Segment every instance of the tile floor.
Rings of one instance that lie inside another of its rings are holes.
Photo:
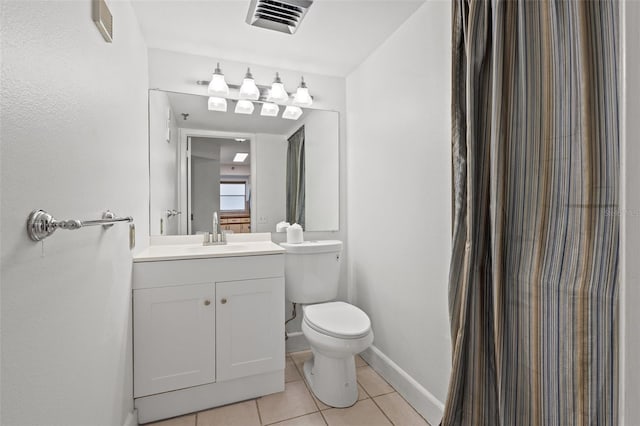
[[[287,354],[285,374],[285,391],[279,393],[150,424],[146,426],[259,426],[263,425],[296,426],[378,426],[386,425],[405,426],[428,426],[428,424],[395,390],[358,356],[356,357],[357,377],[359,392],[359,400],[351,407],[342,409],[330,408],[315,398],[308,388],[302,373],[302,365],[311,355],[310,350]]]

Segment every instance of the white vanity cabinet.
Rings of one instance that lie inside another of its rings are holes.
[[[216,374],[218,381],[225,381],[276,370],[281,367],[284,356],[284,348],[282,344],[284,337],[284,297],[281,278],[270,278],[216,283],[216,296],[218,303],[216,314],[217,331]]]
[[[133,295],[134,328],[134,398],[214,382],[215,378],[215,347],[216,343],[215,322],[215,284],[199,284],[134,290]]]
[[[159,420],[284,390],[284,254],[278,254],[150,261],[134,261],[133,318],[134,396],[140,424]]]

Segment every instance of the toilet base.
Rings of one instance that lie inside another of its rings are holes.
[[[332,407],[341,408],[349,407],[355,404],[358,398],[358,387],[356,379],[355,363],[355,359],[353,355],[338,359],[329,357],[319,354],[312,350],[313,354],[312,358],[304,363],[304,375],[312,391],[317,398],[325,404]]]
[[[317,398],[328,406],[340,408],[349,407],[356,403],[358,396],[358,387],[356,379],[355,354],[362,352],[372,344],[374,336],[371,330],[361,337],[355,338],[344,338],[334,337],[317,331],[308,325],[305,317],[303,315],[302,331],[308,342],[314,358],[304,363],[304,375],[312,391]]]

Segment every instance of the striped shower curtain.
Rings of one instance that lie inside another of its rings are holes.
[[[618,5],[616,1],[581,1],[453,0],[453,140],[454,228],[449,293],[453,361],[449,390],[442,425],[516,426],[525,425],[618,425],[618,244],[619,240],[618,43]]]

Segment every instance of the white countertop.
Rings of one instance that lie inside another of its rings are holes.
[[[260,234],[251,234],[254,238],[241,237],[233,236],[227,244],[205,246],[201,243],[203,236],[193,236],[172,238],[167,236],[165,240],[156,237],[148,248],[137,254],[133,258],[133,262],[149,262],[169,260],[177,260],[211,258],[247,256],[278,254],[284,253],[286,249],[274,243],[268,238]]]

